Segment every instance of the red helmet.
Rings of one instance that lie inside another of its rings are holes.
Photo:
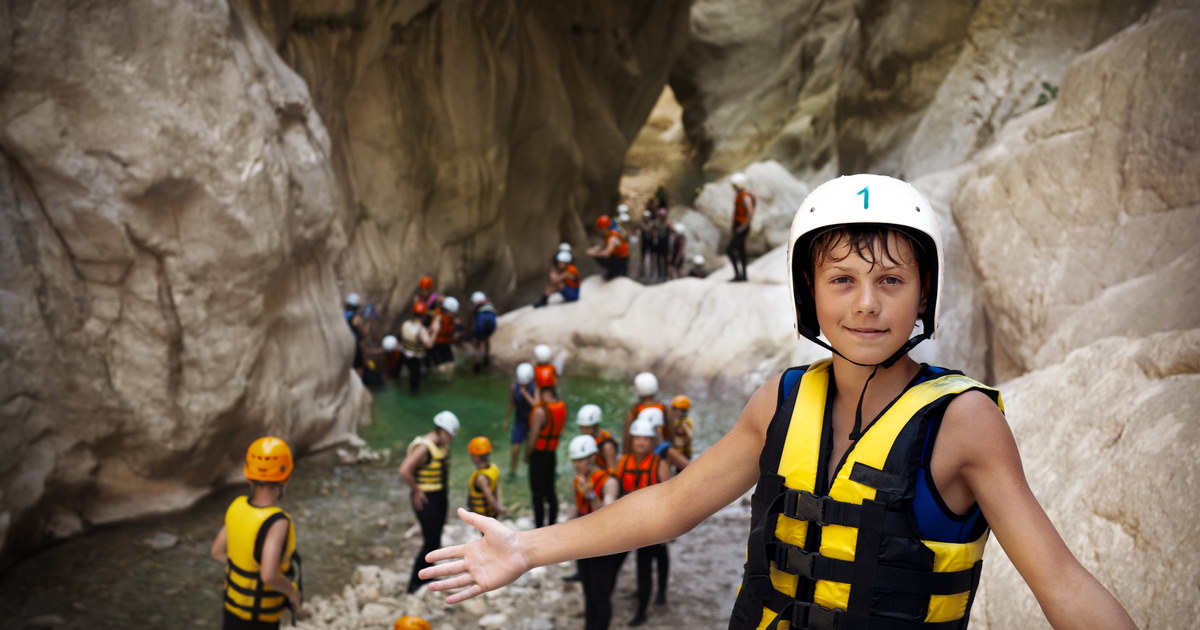
[[[602,231],[610,228],[612,224],[612,219],[606,215],[602,215],[596,219],[595,225],[597,230]]]
[[[419,281],[419,289],[426,290],[430,290],[434,288],[434,282],[431,276],[422,276]]]
[[[413,314],[421,316],[426,315],[428,311],[427,305],[423,302],[415,302],[413,308]]]

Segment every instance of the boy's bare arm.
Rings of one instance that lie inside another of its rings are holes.
[[[285,595],[291,603],[294,612],[299,613],[302,605],[300,593],[282,573],[280,567],[283,549],[286,543],[289,529],[289,522],[285,519],[280,519],[271,525],[264,542],[262,554],[261,573],[264,582],[274,590]]]
[[[767,426],[775,408],[778,376],[757,391],[730,432],[674,479],[635,492],[585,517],[534,530],[517,532],[496,521],[459,509],[460,518],[486,533],[483,538],[466,544],[437,550],[425,556],[429,562],[452,561],[421,570],[421,578],[448,578],[430,585],[430,590],[465,589],[446,598],[447,604],[454,604],[510,583],[531,568],[578,558],[602,556],[666,541],[689,531],[708,516],[743,495],[757,480],[759,459]],[[641,524],[637,529],[626,526],[634,519]]]
[[[1032,492],[1025,476],[1015,440],[1004,417],[987,396],[979,392],[968,392],[954,399],[947,410],[937,447],[949,446],[957,453],[958,469],[1004,550],[1032,591],[1051,625],[1058,629],[1124,629],[1136,627],[1122,606],[1081,564],[1066,545]]]
[[[210,556],[214,561],[223,565],[227,563],[227,533],[226,528],[222,526],[215,538],[210,548]]]

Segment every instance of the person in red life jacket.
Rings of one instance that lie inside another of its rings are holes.
[[[743,282],[747,280],[746,271],[747,256],[745,243],[750,231],[756,208],[756,197],[746,189],[747,179],[743,173],[735,173],[730,179],[731,184],[735,191],[733,219],[730,241],[726,251],[732,263],[734,274],[733,282]]]
[[[490,461],[493,446],[487,437],[479,436],[474,438],[468,443],[467,450],[475,467],[468,480],[468,508],[475,513],[494,518],[507,515],[508,511],[503,506],[501,496],[499,467]]]
[[[423,303],[428,311],[433,312],[442,296],[435,291],[435,285],[432,277],[427,275],[421,277],[418,282],[418,287],[413,297],[413,304]]]
[[[407,592],[413,593],[429,580],[419,577],[419,571],[430,564],[425,559],[430,550],[439,548],[448,508],[449,447],[460,427],[459,419],[452,411],[444,410],[434,416],[432,430],[413,439],[397,471],[401,479],[410,488],[411,504],[423,535],[423,544],[414,564]]]
[[[399,339],[406,369],[409,373],[409,384],[410,394],[417,395],[425,366],[427,352],[435,343],[440,326],[440,321],[432,318],[424,304],[419,302],[414,304],[410,318],[401,325]]]
[[[575,495],[575,503],[571,512],[571,519],[587,515],[615,502],[619,496],[620,484],[613,473],[596,463],[597,448],[594,440],[588,435],[579,435],[574,437],[568,445],[568,451],[576,474],[573,484]],[[579,574],[585,602],[585,630],[608,630],[612,616],[611,595],[626,552],[578,560]]]
[[[578,410],[576,423],[580,434],[593,437],[597,446],[596,463],[601,468],[614,470],[618,461],[618,449],[617,444],[611,433],[599,426],[602,419],[602,411],[600,407],[594,404],[585,404]]]
[[[556,386],[539,387],[539,401],[530,414],[530,426],[526,456],[529,467],[530,490],[536,528],[555,524],[557,520],[558,504],[555,487],[556,452],[567,416],[566,403],[558,399]]]
[[[653,420],[656,414],[661,421],[661,410],[647,407],[629,427],[633,450],[621,457],[616,472],[623,496],[670,479],[671,475],[669,464],[652,451],[658,442],[659,432]],[[647,546],[637,549],[637,590],[638,606],[636,615],[629,623],[629,627],[644,625],[652,587],[652,562],[658,561],[658,594],[655,603],[666,604],[666,589],[669,577],[669,554],[665,542]]]
[[[956,371],[919,363],[909,355],[913,347],[937,334],[938,306],[947,296],[943,281],[946,259],[933,206],[912,185],[886,176],[852,174],[818,186],[798,207],[788,241],[789,306],[798,336],[827,348],[833,355],[769,378],[755,393],[732,428],[676,478],[633,493],[600,511],[550,528],[518,532],[499,523],[460,511],[459,517],[487,533],[483,541],[432,552],[426,576],[448,578],[431,586],[433,590],[459,589],[445,601],[457,603],[507,584],[532,568],[590,555],[609,554],[678,537],[754,487],[745,570],[728,626],[733,630],[764,628],[967,628],[990,531],[1038,602],[1050,626],[1059,629],[1136,629],[1128,613],[1068,548],[1030,488],[999,392]]]
[[[665,419],[666,407],[655,399],[659,391],[657,379],[652,373],[643,372],[636,375],[634,381],[635,389],[638,399],[626,413],[622,436],[621,451],[627,453],[631,450],[631,437],[629,433],[629,428],[640,412],[647,408],[657,408]],[[662,436],[662,441],[671,442],[673,438],[669,426],[664,423],[661,428]]]
[[[515,477],[517,473],[518,459],[521,448],[525,444],[529,426],[529,418],[533,407],[537,402],[537,390],[534,381],[534,367],[529,363],[521,363],[515,369],[515,380],[509,394],[508,402],[505,413],[505,426],[511,412],[513,419],[511,430],[511,447],[509,477]]]
[[[476,357],[475,372],[479,372],[490,365],[490,338],[494,333],[498,324],[496,308],[482,291],[474,291],[471,296],[473,325],[471,331],[470,344]]]
[[[549,271],[549,279],[542,296],[532,305],[536,308],[546,306],[549,302],[549,297],[556,293],[561,294],[564,302],[573,302],[579,300],[579,290],[582,278],[578,269],[573,263],[573,255],[568,251],[559,251],[556,256],[553,268]]]
[[[607,271],[604,276],[604,280],[610,280],[618,276],[625,276],[628,272],[629,248],[626,238],[621,232],[615,229],[612,219],[605,214],[596,219],[595,228],[603,235],[604,239],[602,243],[587,250],[587,254],[595,258],[596,262]]]
[[[551,348],[545,344],[538,344],[534,349],[534,357],[536,362],[533,366],[534,372],[534,380],[535,384],[538,388],[550,386],[557,387],[557,380],[558,374],[557,369],[551,361],[553,357]]]
[[[452,370],[454,363],[454,356],[452,346],[456,339],[456,334],[458,327],[456,316],[459,309],[459,304],[456,298],[448,296],[442,299],[439,306],[434,312],[434,318],[438,320],[439,325],[434,344],[429,353],[429,357],[432,364],[439,372],[446,372]]]
[[[289,514],[278,507],[294,468],[291,450],[283,440],[273,437],[263,437],[253,442],[247,450],[243,470],[252,494],[234,499],[226,512],[224,522],[210,547],[210,558],[226,567],[223,618],[223,629],[228,630],[258,630],[279,629],[284,608],[290,607],[294,618],[304,618],[299,572],[300,559],[296,551],[296,536],[293,522]]]

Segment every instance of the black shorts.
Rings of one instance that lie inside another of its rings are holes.
[[[433,365],[440,365],[448,363],[453,363],[454,359],[452,348],[450,344],[436,344],[429,350],[429,356]]]

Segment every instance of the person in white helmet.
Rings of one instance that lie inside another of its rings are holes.
[[[630,425],[645,408],[656,408],[666,417],[666,406],[655,398],[659,392],[658,380],[653,373],[643,372],[635,375],[634,384],[637,399],[631,406],[625,416],[622,434],[622,453],[628,453],[631,449]],[[669,426],[665,422],[660,428],[662,435],[662,441],[669,443],[674,439]]]
[[[564,302],[573,302],[579,300],[579,291],[582,277],[578,269],[573,263],[573,255],[568,251],[559,251],[555,257],[555,261],[548,275],[548,281],[541,297],[532,305],[536,308],[546,306],[551,295],[557,293],[561,295]]]
[[[567,446],[575,473],[573,484],[575,502],[569,518],[575,519],[596,511],[615,502],[619,498],[620,486],[614,474],[596,462],[598,452],[595,440],[587,435],[576,435]],[[585,600],[585,630],[606,630],[609,626],[612,614],[611,596],[619,570],[626,554],[620,552],[615,554],[578,560],[579,576]]]
[[[344,300],[344,316],[354,338],[355,346],[355,352],[352,363],[352,368],[361,378],[364,374],[365,362],[365,354],[364,349],[365,337],[364,333],[365,321],[361,313],[362,303],[361,297],[358,293],[350,292]]]
[[[797,335],[829,348],[833,356],[773,377],[755,393],[731,430],[676,478],[635,493],[587,517],[542,530],[516,533],[488,520],[465,519],[486,532],[485,543],[441,549],[428,557],[434,563],[466,555],[470,563],[450,562],[423,572],[428,577],[455,576],[431,588],[462,588],[445,601],[455,603],[506,584],[530,568],[588,555],[613,553],[675,538],[755,486],[745,569],[729,628],[810,627],[966,628],[979,579],[984,546],[991,530],[1054,628],[1135,628],[1127,612],[1071,553],[1029,488],[1015,440],[1001,412],[999,392],[957,372],[918,363],[908,355],[912,347],[936,333],[944,260],[940,234],[929,202],[909,184],[884,176],[860,175],[837,178],[816,188],[798,209],[789,238],[788,267]],[[639,528],[625,526],[640,517]]]
[[[622,496],[671,479],[671,469],[669,463],[655,452],[655,447],[659,442],[659,426],[665,422],[663,412],[658,407],[647,407],[640,412],[630,427],[631,449],[621,456],[615,472],[621,487]],[[657,593],[656,604],[666,604],[666,590],[669,579],[669,553],[665,543],[657,543],[638,548],[636,554],[637,593],[638,605],[636,615],[629,623],[630,628],[644,625],[652,588],[652,565],[657,562],[658,568]]]
[[[526,362],[518,365],[515,370],[515,379],[509,394],[505,415],[505,425],[510,413],[512,414],[510,467],[509,478],[517,476],[518,465],[521,448],[525,442],[529,426],[529,417],[533,407],[537,402],[536,394],[537,390],[534,381],[535,371],[533,365]]]
[[[454,365],[454,359],[453,345],[458,337],[458,323],[457,314],[459,310],[459,303],[457,299],[451,296],[445,296],[440,299],[437,307],[434,311],[434,318],[440,322],[433,347],[429,351],[429,360],[434,369],[443,373],[451,371]]]
[[[747,179],[745,175],[739,172],[730,177],[730,182],[735,191],[733,218],[730,241],[726,251],[732,263],[734,274],[733,282],[743,282],[747,280],[746,271],[747,256],[745,246],[746,239],[749,234],[756,208],[756,197],[746,189]]]
[[[692,266],[688,276],[694,278],[702,279],[707,277],[707,272],[705,269],[705,260],[704,256],[700,254],[697,254],[692,257]]]
[[[475,371],[478,372],[490,365],[490,338],[495,332],[497,325],[497,312],[495,307],[482,291],[476,291],[471,294],[472,310],[471,346],[476,357]]]
[[[449,447],[460,427],[459,420],[453,412],[444,409],[433,417],[433,428],[428,432],[413,439],[398,469],[398,473],[403,482],[410,487],[411,504],[420,526],[423,538],[423,544],[414,564],[407,592],[412,593],[429,580],[420,577],[418,572],[429,565],[425,558],[428,553],[440,546],[442,530],[445,523],[448,507],[447,482],[449,478]]]

